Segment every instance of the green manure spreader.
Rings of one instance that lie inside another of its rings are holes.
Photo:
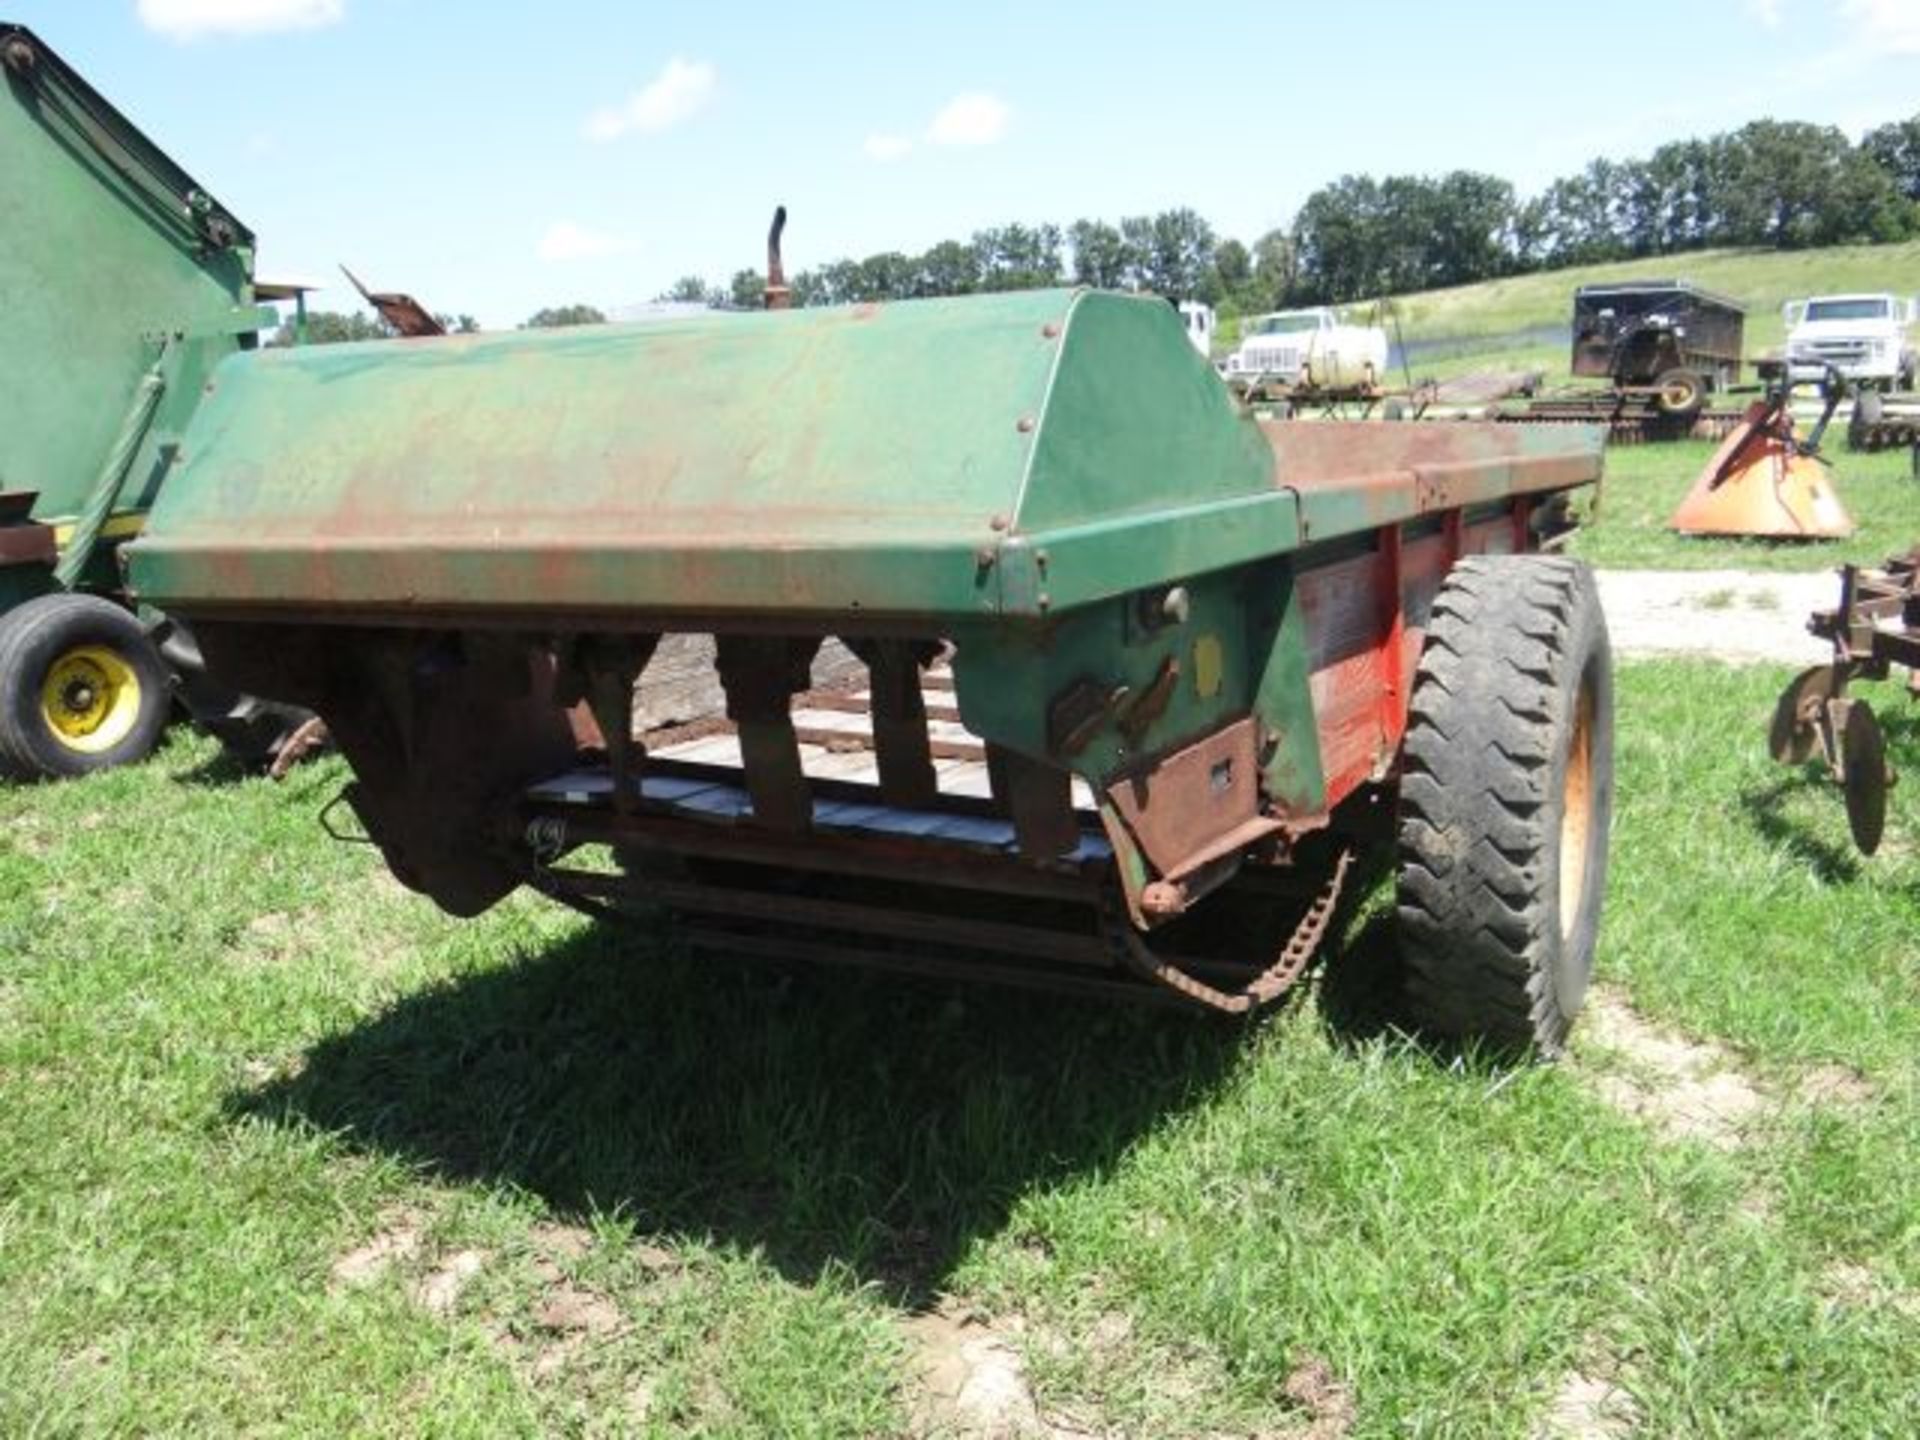
[[[216,677],[318,711],[354,772],[330,824],[365,832],[399,879],[460,916],[481,912],[522,884],[598,916],[644,899],[680,915],[692,943],[728,954],[854,962],[1247,1011],[1285,992],[1376,861],[1397,864],[1398,916],[1414,1017],[1430,1031],[1516,1052],[1560,1046],[1586,989],[1604,889],[1611,782],[1610,650],[1591,575],[1551,549],[1567,527],[1569,495],[1599,478],[1602,436],[1590,426],[1258,422],[1192,348],[1164,301],[1085,291],[1041,292],[237,354],[215,366],[129,563],[136,595],[191,624]],[[661,725],[637,719],[686,636],[712,637],[712,712]]]
[[[187,629],[157,614],[135,615],[123,590],[118,550],[138,530],[180,456],[180,438],[218,362],[250,347],[278,315],[254,302],[253,235],[29,30],[0,21],[0,167],[9,195],[0,230],[0,711],[0,774],[28,778],[73,775],[141,758],[152,749],[176,701],[230,742],[259,755],[270,749],[296,717],[210,682]]]

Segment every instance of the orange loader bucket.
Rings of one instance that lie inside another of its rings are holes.
[[[1685,534],[1802,539],[1840,539],[1852,535],[1857,527],[1839,498],[1825,465],[1797,442],[1791,413],[1785,395],[1754,402],[1708,463],[1669,521],[1669,529]]]

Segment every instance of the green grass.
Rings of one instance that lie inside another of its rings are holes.
[[[1598,567],[1616,569],[1720,569],[1811,572],[1830,571],[1847,562],[1878,564],[1890,555],[1908,551],[1920,534],[1920,484],[1914,480],[1905,451],[1853,454],[1837,443],[1826,448],[1835,488],[1859,527],[1855,535],[1844,541],[1809,543],[1679,536],[1667,530],[1667,522],[1716,447],[1708,442],[1687,441],[1609,447],[1598,512],[1574,535],[1570,551]]]
[[[311,817],[344,777],[330,760],[279,786],[227,776],[208,743],[178,734],[152,764],[78,784],[0,791],[0,1434],[892,1434],[905,1427],[911,1389],[901,1316],[952,1292],[1019,1337],[1043,1405],[1132,1436],[1285,1432],[1306,1420],[1282,1386],[1305,1357],[1321,1357],[1354,1396],[1356,1435],[1527,1435],[1569,1369],[1616,1375],[1653,1435],[1893,1435],[1920,1428],[1919,1321],[1896,1306],[1836,1299],[1831,1267],[1862,1265],[1893,1293],[1920,1288],[1920,800],[1899,788],[1884,853],[1854,858],[1831,786],[1769,766],[1761,743],[1778,674],[1704,666],[1630,665],[1621,673],[1619,801],[1602,970],[1649,1017],[1723,1043],[1779,1094],[1822,1064],[1857,1071],[1868,1098],[1844,1105],[1787,1104],[1738,1151],[1664,1140],[1595,1096],[1597,1055],[1504,1077],[1436,1062],[1381,1029],[1371,987],[1390,960],[1377,928],[1363,928],[1314,996],[1244,1034],[1154,1013],[892,980],[696,963],[646,926],[613,933],[526,898],[460,924],[387,882],[370,851],[327,843]],[[404,1229],[418,1246],[360,1285],[332,1277],[342,1255]],[[481,1264],[444,1315],[417,1303],[418,1281],[465,1251]],[[572,1332],[551,1313],[558,1295],[594,1297],[602,1323]],[[1888,699],[1896,757],[1913,767],[1920,731]]]

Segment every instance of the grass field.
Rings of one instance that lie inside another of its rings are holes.
[[[1761,744],[1777,674],[1641,664],[1623,669],[1618,817],[1599,1009],[1568,1064],[1501,1075],[1439,1063],[1394,1037],[1381,930],[1364,922],[1305,1001],[1244,1033],[1151,1013],[849,975],[696,965],[656,926],[607,931],[528,898],[459,924],[389,882],[369,851],[326,842],[312,817],[344,777],[331,759],[278,786],[233,777],[208,742],[180,732],[149,765],[73,784],[0,793],[0,1433],[886,1435],[914,1426],[917,1313],[969,1311],[1020,1362],[1056,1435],[1523,1435],[1602,1407],[1650,1435],[1901,1435],[1920,1422],[1920,800],[1902,788],[1882,855],[1854,857],[1832,787],[1769,766]],[[1898,712],[1890,733],[1911,768],[1920,727]]]
[[[1827,448],[1835,487],[1860,529],[1847,541],[1811,543],[1683,537],[1666,530],[1667,521],[1716,447],[1709,442],[1680,442],[1609,447],[1599,509],[1572,539],[1571,552],[1604,568],[1719,569],[1786,571],[1829,571],[1848,561],[1876,564],[1895,553],[1906,553],[1920,538],[1920,491],[1907,452],[1849,453],[1837,440]]]

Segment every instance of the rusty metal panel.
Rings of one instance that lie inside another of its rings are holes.
[[[387,612],[649,610],[925,613],[990,609],[993,585],[974,557],[1010,527],[1073,294],[1045,292],[969,300],[697,317],[665,323],[322,347],[249,356],[220,370],[135,567],[136,585],[177,605],[253,603]]]
[[[1256,728],[1251,720],[1241,720],[1162,759],[1152,767],[1118,781],[1108,788],[1108,797],[1149,860],[1163,876],[1178,876],[1191,869],[1196,856],[1205,856],[1221,837],[1235,832],[1257,817],[1259,805],[1258,766],[1255,755]]]
[[[579,614],[900,618],[1046,615],[1139,588],[1269,558],[1311,540],[1514,492],[1585,484],[1599,474],[1599,432],[1482,425],[1259,425],[1239,409],[1162,303],[1134,297],[1055,291],[831,309],[702,317],[666,324],[340,346],[241,356],[221,368],[132,566],[142,595],[179,611],[263,607],[389,623],[510,613],[521,623]]]

